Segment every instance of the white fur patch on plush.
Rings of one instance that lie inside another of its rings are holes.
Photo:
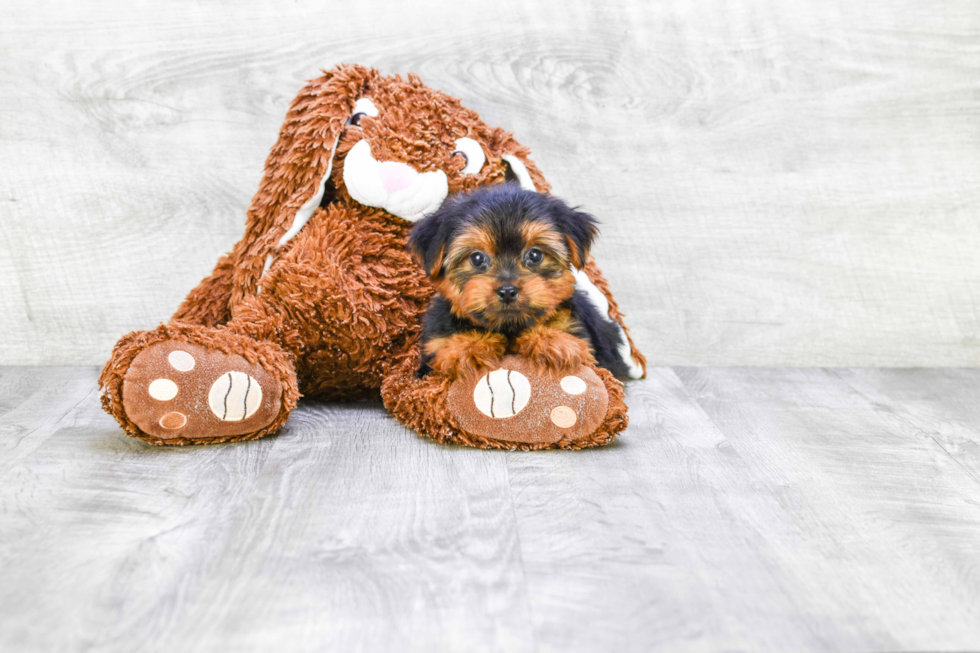
[[[362,114],[371,117],[376,117],[379,115],[379,111],[371,99],[367,98],[359,98],[355,103],[352,114],[352,116],[356,116],[358,114]]]
[[[502,159],[507,162],[522,188],[529,191],[536,192],[536,187],[524,163],[515,155],[506,154],[502,155]]]
[[[392,161],[380,162],[373,158],[368,140],[360,140],[346,155],[343,175],[345,187],[352,198],[362,204],[383,209],[396,216],[414,222],[434,211],[439,207],[448,194],[448,178],[442,170],[420,173],[407,164]]]
[[[455,145],[456,149],[454,153],[461,153],[466,160],[466,165],[460,172],[468,175],[477,174],[483,167],[486,161],[486,156],[478,142],[468,137],[463,137],[455,141]]]
[[[320,205],[325,191],[326,184],[331,175],[336,150],[340,137],[339,133],[333,143],[327,168],[322,177],[316,191],[312,197],[302,205],[295,215],[290,227],[280,239],[275,249],[267,255],[261,277],[268,271],[273,262],[276,251],[283,246],[291,239],[300,232]],[[261,293],[261,284],[255,292]]]
[[[576,285],[578,289],[583,291],[601,315],[616,326],[620,333],[621,343],[619,350],[620,357],[627,366],[630,378],[639,380],[643,375],[643,368],[632,359],[632,352],[625,333],[620,325],[609,317],[609,302],[605,296],[588,277],[584,270],[579,270],[573,267],[572,271],[576,279]]]

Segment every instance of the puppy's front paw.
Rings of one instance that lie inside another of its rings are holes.
[[[586,341],[559,329],[540,326],[531,329],[517,339],[518,351],[532,364],[544,373],[565,374],[573,372],[586,363],[594,362],[593,356]]]
[[[472,333],[457,333],[444,338],[435,338],[425,344],[425,353],[433,357],[429,364],[432,369],[454,380],[460,378],[470,378],[482,373],[489,369],[496,369],[504,355],[506,348],[506,339],[502,334],[470,332]]]

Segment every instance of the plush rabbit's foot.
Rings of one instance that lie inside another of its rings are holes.
[[[176,323],[160,325],[156,330],[132,332],[118,341],[99,378],[102,405],[120,424],[129,435],[156,445],[204,444],[252,439],[276,432],[286,421],[299,396],[295,372],[289,355],[275,343],[255,340],[231,330]]]
[[[123,384],[123,404],[127,415],[144,433],[165,440],[179,438],[188,439],[217,438],[239,436],[259,431],[273,422],[281,408],[282,386],[268,371],[236,354],[228,354],[190,342],[164,341],[147,346],[131,363]]]
[[[580,364],[563,376],[541,372],[540,363],[510,354],[503,359],[499,368],[475,378],[457,380],[450,387],[446,404],[461,429],[469,434],[499,442],[519,445],[573,447],[588,440],[604,421],[609,405],[607,387],[591,367]]]

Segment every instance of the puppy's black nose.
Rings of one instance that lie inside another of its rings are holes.
[[[517,300],[518,296],[518,289],[512,285],[505,285],[507,286],[502,286],[497,289],[496,294],[501,301],[508,304]]]

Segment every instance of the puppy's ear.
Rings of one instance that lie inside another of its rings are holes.
[[[556,198],[554,208],[556,209],[553,214],[556,227],[564,233],[568,245],[572,263],[577,269],[582,269],[586,262],[588,254],[595,239],[598,234],[597,220],[590,215],[567,206]]]
[[[407,247],[413,258],[425,271],[431,280],[435,280],[441,275],[443,262],[451,231],[447,226],[441,211],[437,212],[423,219],[415,224],[410,231]]]

